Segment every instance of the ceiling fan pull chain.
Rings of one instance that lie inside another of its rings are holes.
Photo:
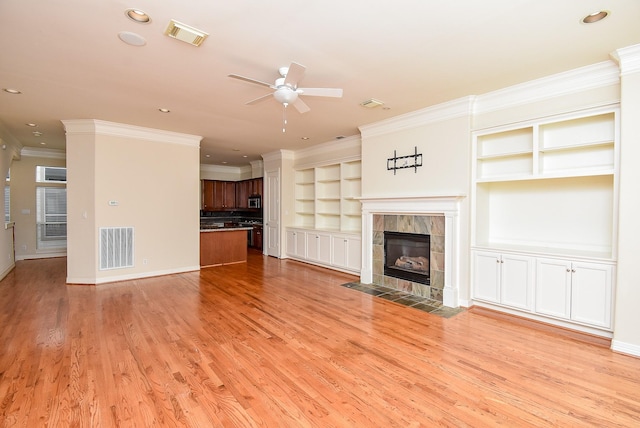
[[[288,104],[289,103],[283,103],[283,125],[282,132],[285,133],[286,131],[287,118],[286,117],[286,112]]]

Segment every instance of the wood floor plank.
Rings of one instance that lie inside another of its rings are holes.
[[[623,427],[640,426],[640,359],[613,352],[596,341],[586,342],[575,335],[472,309],[446,319],[342,286],[356,277],[293,261],[279,260],[250,251],[248,263],[207,268],[201,271],[94,286],[65,285],[65,258],[20,261],[0,285],[0,426],[51,426],[118,427],[125,426],[254,427],[449,426],[453,427],[534,426],[594,426]]]

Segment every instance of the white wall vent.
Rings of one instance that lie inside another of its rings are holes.
[[[104,270],[122,268],[133,267],[134,227],[107,227],[105,228],[100,228],[100,270]]]

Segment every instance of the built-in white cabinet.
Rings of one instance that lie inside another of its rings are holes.
[[[337,232],[322,231],[311,229],[288,228],[286,232],[287,242],[287,255],[291,258],[351,273],[359,273],[361,266],[361,239],[360,234],[353,234]]]
[[[535,310],[538,313],[571,320],[577,322],[607,328],[611,328],[613,269],[612,264],[596,263],[559,259],[539,258],[536,262],[537,281]]]
[[[316,231],[308,231],[306,240],[307,244],[307,255],[306,253],[307,260],[322,264],[330,264],[331,260],[331,242],[332,238],[329,233]]]
[[[611,278],[615,275],[617,226],[619,143],[619,111],[617,106],[606,106],[592,109],[473,132],[472,211],[472,296],[474,300],[538,319],[563,320],[562,326],[585,325],[604,331],[611,331],[613,283]]]
[[[307,234],[305,231],[295,230],[287,230],[286,232],[287,254],[292,257],[302,259],[306,259],[307,255]]]
[[[533,305],[534,267],[534,258],[527,256],[481,251],[475,251],[473,256],[474,269],[475,273],[474,280],[475,298],[494,303],[501,304],[529,311]]]
[[[361,238],[359,235],[335,234],[331,238],[332,259],[331,264],[336,267],[359,272],[361,268],[361,257],[362,253],[361,246]]]

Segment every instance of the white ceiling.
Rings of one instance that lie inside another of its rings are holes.
[[[640,43],[640,0],[468,0],[446,1],[424,0],[323,0],[221,1],[199,0],[1,0],[0,5],[0,87],[20,89],[19,96],[0,91],[0,124],[24,146],[65,149],[63,119],[90,118],[204,136],[201,145],[201,163],[241,166],[275,149],[297,149],[357,134],[359,126],[465,96],[481,94],[540,77],[608,60],[613,50]],[[300,86],[344,88],[343,98],[303,97],[311,110],[303,115],[289,107],[287,131],[282,133],[283,107],[271,98],[252,106],[245,103],[267,93],[270,89],[227,77],[235,73],[271,83],[279,76],[277,69],[294,61],[308,67]],[[195,47],[162,34],[171,18],[210,33],[201,47]],[[133,47],[117,38],[120,31],[134,32],[146,39],[146,46]],[[139,24],[124,16],[127,8],[141,9],[152,17],[151,23]],[[580,22],[585,15],[604,9],[612,12],[603,22],[587,25]],[[387,108],[365,109],[358,104],[371,97],[384,101]],[[171,113],[159,113],[158,108],[169,108]],[[34,129],[42,133],[40,137],[33,136]],[[24,124],[37,123],[36,129]]]

